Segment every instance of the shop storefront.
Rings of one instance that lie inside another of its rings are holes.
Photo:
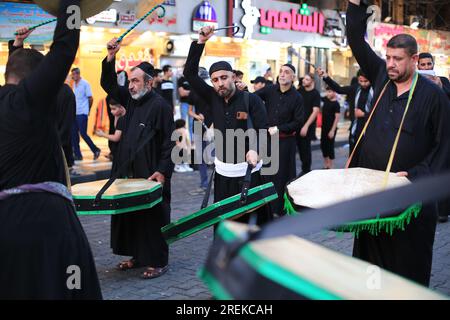
[[[159,67],[169,63],[174,67],[175,77],[180,76],[188,53],[191,41],[196,38],[198,28],[206,24],[213,24],[220,27],[234,23],[240,26],[240,33],[234,36],[229,35],[224,31],[219,31],[207,45],[200,64],[207,68],[217,60],[228,60],[235,69],[241,69],[245,74],[245,82],[250,80],[261,74],[262,67],[269,64],[275,72],[283,63],[290,62],[299,67],[299,75],[314,71],[301,57],[315,64],[327,67],[340,77],[346,79],[351,77],[351,52],[339,46],[339,37],[328,37],[327,22],[336,12],[318,12],[311,8],[311,16],[302,16],[298,13],[300,5],[269,0],[229,0],[193,1],[167,0],[164,4],[167,14],[162,18],[152,16],[142,23],[124,39],[117,63],[117,70],[126,70],[144,61],[148,61]],[[115,1],[109,9],[90,19],[83,21],[80,46],[74,65],[81,69],[82,77],[91,84],[94,96],[94,106],[100,104],[106,95],[100,86],[101,62],[106,55],[106,43],[112,38],[118,36],[136,21],[143,13],[138,11],[139,1]],[[15,30],[22,26],[31,26],[51,18],[53,18],[33,3],[21,3],[1,2],[0,7],[0,85],[4,82],[4,71],[7,59],[7,41],[12,38]],[[26,43],[45,53],[49,48],[53,36],[54,24],[36,29]],[[93,119],[89,120],[92,129]]]
[[[273,70],[277,71],[281,65],[288,62],[294,64],[298,69],[299,77],[309,72],[314,72],[313,64],[330,70],[344,79],[351,77],[351,52],[345,47],[341,47],[341,30],[344,26],[339,23],[338,12],[327,10],[318,11],[314,8],[309,8],[306,14],[300,5],[270,0],[236,0],[228,0],[228,21],[238,25],[241,29],[237,37],[244,38],[241,42],[242,50],[242,57],[238,62],[238,69],[249,71],[247,80],[262,75],[263,70],[268,64]],[[336,31],[330,27],[334,21]],[[337,65],[332,62],[339,61]]]

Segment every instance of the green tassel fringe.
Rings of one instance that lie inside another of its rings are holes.
[[[411,206],[399,215],[394,217],[382,218],[377,217],[373,219],[350,223],[338,227],[334,229],[338,234],[346,232],[352,232],[357,239],[361,231],[366,231],[375,236],[379,235],[383,231],[392,236],[395,230],[399,230],[404,231],[406,226],[410,224],[412,217],[417,218],[422,208],[422,204],[418,203]],[[284,194],[284,209],[288,215],[298,215],[288,197],[287,194]]]
[[[298,214],[290,201],[286,193],[284,195],[284,209],[287,215],[296,215]]]

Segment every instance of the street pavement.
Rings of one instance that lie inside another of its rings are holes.
[[[145,269],[137,269],[124,272],[116,269],[116,264],[129,257],[121,257],[113,255],[110,248],[110,216],[84,216],[80,218],[92,248],[104,298],[114,300],[124,299],[139,300],[205,300],[213,298],[201,280],[197,277],[197,273],[203,265],[213,238],[212,228],[200,232],[192,236],[176,242],[170,246],[170,255],[169,270],[166,274],[159,278],[148,280],[141,279],[140,275]],[[172,221],[198,211],[204,196],[191,192],[199,187],[199,175],[197,171],[190,173],[174,173],[172,181]],[[438,292],[450,296],[450,223],[438,224],[435,241],[431,283],[430,287]],[[321,232],[305,237],[309,240],[347,255],[351,255],[353,240],[353,236],[349,234],[339,235],[333,232]],[[347,146],[343,146],[346,135],[345,131],[341,130],[337,140],[340,147],[336,149],[336,168],[343,168],[348,152]],[[104,159],[99,162],[103,164],[97,164],[86,157],[85,161],[77,163],[76,169],[82,172],[95,172],[96,167],[108,166]],[[313,169],[321,169],[323,165],[321,153],[315,141],[313,149]],[[300,167],[300,162],[297,158],[297,171]],[[88,154],[84,145],[84,153]]]

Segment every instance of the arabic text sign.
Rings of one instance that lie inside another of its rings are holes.
[[[0,3],[0,41],[7,41],[13,39],[15,31],[19,28],[25,26],[30,27],[54,18],[53,16],[43,10],[35,4],[5,3]],[[27,42],[34,44],[41,44],[52,41],[54,29],[56,25],[56,21],[51,24],[37,28],[28,39]]]

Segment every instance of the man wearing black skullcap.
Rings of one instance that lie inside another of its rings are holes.
[[[218,202],[231,196],[241,193],[243,180],[247,167],[246,162],[250,163],[255,167],[252,176],[252,187],[262,184],[262,178],[259,171],[262,165],[258,158],[259,148],[258,142],[254,143],[246,143],[244,152],[238,152],[239,148],[234,141],[234,137],[227,137],[226,132],[236,133],[238,128],[248,133],[252,133],[247,129],[267,129],[267,114],[262,101],[258,96],[236,89],[235,78],[231,64],[224,61],[214,63],[210,68],[209,73],[213,87],[208,86],[198,75],[199,63],[205,44],[212,36],[214,32],[214,27],[203,27],[199,33],[199,40],[192,43],[185,67],[184,74],[194,90],[204,98],[210,112],[215,129],[219,131],[223,140],[220,145],[216,136],[216,156],[215,163],[216,171],[214,183],[214,201]],[[257,224],[261,224],[272,218],[268,206],[264,206],[257,210]],[[238,220],[244,222],[248,221],[249,216],[245,215]],[[231,145],[227,148],[227,144]]]
[[[278,194],[278,199],[272,203],[273,212],[279,215],[284,215],[283,203],[283,199],[285,187],[288,182],[296,177],[296,141],[295,134],[300,128],[303,122],[304,114],[303,98],[295,88],[293,84],[296,78],[296,70],[294,66],[290,64],[285,64],[280,69],[278,84],[265,87],[255,92],[258,96],[264,100],[268,116],[269,133],[271,137],[279,138],[279,145],[280,163],[278,172],[269,178],[274,184]]]
[[[58,115],[56,99],[77,53],[80,30],[75,28],[68,29],[68,22],[72,18],[67,9],[72,6],[80,6],[80,0],[61,0],[57,22],[52,45],[49,52],[45,57],[36,50],[19,48],[12,53],[7,62],[5,75],[6,83],[0,90],[0,254],[1,258],[0,273],[0,300],[10,299],[19,300],[34,299],[51,300],[74,299],[101,299],[101,293],[94,262],[88,241],[75,211],[71,195],[68,189],[60,140],[56,126]],[[27,28],[25,36],[30,32]]]
[[[120,178],[143,178],[163,183],[163,199],[162,203],[150,209],[120,215],[112,217],[111,226],[111,244],[114,254],[133,257],[117,265],[120,270],[126,270],[139,267],[148,266],[142,276],[145,280],[161,276],[168,270],[168,246],[163,237],[160,228],[170,222],[170,180],[173,169],[173,164],[171,160],[171,152],[174,144],[171,140],[171,134],[175,128],[173,120],[172,108],[168,105],[167,101],[154,91],[152,87],[154,68],[149,62],[143,62],[130,70],[128,89],[117,84],[115,73],[115,57],[120,48],[120,44],[115,43],[117,39],[112,39],[108,44],[108,56],[103,60],[101,83],[102,87],[113,99],[117,101],[127,109],[125,125],[119,145],[117,155],[117,160],[113,169],[113,173],[133,155],[146,136],[155,131],[155,135],[135,157]]]

